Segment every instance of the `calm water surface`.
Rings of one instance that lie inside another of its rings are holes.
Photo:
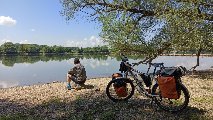
[[[9,87],[20,86],[38,84],[49,83],[55,81],[66,81],[66,74],[69,69],[73,67],[73,62],[74,56],[24,56],[26,57],[20,56],[0,56],[0,88],[7,88]],[[88,78],[101,77],[107,77],[111,76],[113,72],[118,72],[120,62],[119,58],[112,57],[104,55],[100,56],[81,56],[80,59],[81,63],[85,66],[87,73]],[[196,57],[186,56],[161,56],[156,59],[152,62],[164,62],[166,66],[175,66],[180,65],[184,66],[188,69],[196,64]],[[200,62],[200,66],[196,69],[207,69],[213,66],[213,57],[201,57]],[[139,71],[146,72],[147,66],[143,65],[136,67]],[[130,63],[132,62],[136,62],[143,59],[142,57],[137,59],[129,59]]]

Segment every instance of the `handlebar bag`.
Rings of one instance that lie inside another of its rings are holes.
[[[179,99],[180,97],[180,92],[177,91],[177,84],[175,78],[176,77],[170,76],[167,77],[161,76],[158,77],[158,82],[160,90],[161,96],[164,98],[175,99]]]
[[[120,66],[120,67],[119,71],[124,72],[125,72],[129,69],[128,68],[123,61],[122,63],[121,61]]]

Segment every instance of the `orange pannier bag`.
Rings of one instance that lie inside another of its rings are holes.
[[[116,93],[118,97],[125,97],[129,94],[127,94],[127,90],[126,86],[124,86],[120,87],[116,88],[118,87],[114,87]]]
[[[178,91],[177,90],[176,85],[176,81],[174,77],[174,76],[165,77],[163,76],[159,76],[158,78],[158,82],[161,93],[161,96],[164,98],[175,99],[179,99],[180,95]]]
[[[113,87],[114,85],[114,89],[118,97],[126,97],[128,95],[127,90],[126,83],[123,81],[116,81],[118,82],[114,83]],[[112,75],[112,79],[114,79],[122,77],[122,74],[120,73],[115,73]]]

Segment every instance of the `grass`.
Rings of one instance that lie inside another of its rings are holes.
[[[203,86],[203,87],[200,88],[202,89],[210,91],[213,91],[213,89],[211,87],[207,86]]]
[[[100,115],[100,119],[103,120],[115,120],[116,119],[115,115],[116,115],[114,110],[111,110],[104,112]]]
[[[187,119],[190,120],[213,120],[213,118],[211,117],[209,117],[197,114],[192,114],[190,115],[189,115]]]
[[[0,116],[0,120],[42,120],[42,118],[29,115],[27,115],[20,113],[15,113],[17,114],[13,114]]]
[[[211,96],[208,96],[204,97],[198,97],[191,99],[194,101],[200,103],[211,103],[211,105],[213,101],[213,97]]]
[[[155,105],[150,105],[150,100],[142,96],[136,91],[132,98],[127,102],[121,102],[115,103],[110,100],[106,95],[105,90],[105,85],[100,86],[103,88],[99,91],[95,91],[94,89],[89,89],[85,90],[75,91],[75,94],[63,91],[59,94],[55,93],[55,97],[52,96],[45,100],[40,104],[38,104],[31,106],[28,104],[20,104],[18,100],[11,102],[8,96],[8,99],[0,99],[0,105],[2,101],[1,109],[5,110],[4,112],[0,111],[0,120],[33,120],[54,119],[58,120],[62,119],[73,120],[95,120],[93,119],[108,120],[122,119],[126,120],[133,119],[137,120],[150,119],[164,119],[166,120],[171,119],[178,120],[176,119],[185,120],[211,120],[213,116],[212,111],[212,103],[213,99],[211,95],[211,90],[213,90],[211,86],[202,86],[204,82],[199,80],[201,79],[186,79],[184,82],[192,95],[189,102],[189,106],[185,110],[180,113],[176,114],[172,114],[164,111],[160,109]],[[212,83],[211,80],[207,82]],[[196,80],[195,84],[192,83]],[[68,97],[65,95],[70,94]],[[212,85],[211,83],[207,85]],[[199,89],[203,89],[199,91]]]

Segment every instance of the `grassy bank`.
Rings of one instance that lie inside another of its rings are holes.
[[[183,112],[174,114],[166,112],[160,109],[156,106],[150,104],[150,100],[136,92],[133,96],[128,102],[114,103],[108,99],[105,93],[105,88],[107,84],[110,80],[110,78],[105,78],[91,79],[86,82],[87,89],[83,89],[76,91],[74,90],[70,91],[66,89],[66,83],[62,82],[58,83],[53,83],[41,85],[37,85],[20,87],[16,87],[4,89],[0,89],[0,119],[3,120],[14,119],[18,120],[27,119],[42,119],[69,119],[73,120],[74,119],[78,120],[81,119],[104,120],[123,119],[127,120],[131,119],[140,120],[149,119],[153,120],[154,119],[183,120],[187,119],[196,120],[209,120],[213,119],[213,79],[205,79],[188,77],[184,77],[183,82],[189,90],[191,96],[189,106]]]

